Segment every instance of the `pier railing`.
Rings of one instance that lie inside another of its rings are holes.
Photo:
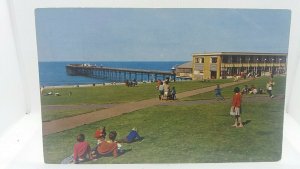
[[[84,76],[88,77],[101,79],[105,79],[110,81],[123,82],[127,80],[132,81],[132,80],[141,81],[155,81],[159,79],[166,79],[168,76],[171,80],[176,78],[176,74],[173,72],[154,70],[135,69],[121,68],[116,68],[100,66],[85,64],[70,64],[66,66],[66,68],[67,74],[73,76]]]

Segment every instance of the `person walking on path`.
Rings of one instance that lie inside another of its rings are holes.
[[[215,90],[216,101],[217,99],[218,101],[220,97],[222,101],[223,99],[224,101],[224,98],[221,93],[221,89],[219,84],[217,84],[217,86]]]
[[[176,90],[174,86],[173,85],[171,92],[172,100],[175,100],[176,98]]]
[[[160,81],[160,84],[158,88],[159,92],[159,100],[162,100],[162,98],[164,94],[164,89],[163,82]]]
[[[233,112],[234,117],[235,121],[233,125],[231,126],[239,128],[243,127],[242,121],[241,118],[241,101],[242,103],[241,95],[239,87],[235,87],[234,90],[234,94],[232,99],[231,112]]]
[[[170,96],[170,88],[169,81],[165,81],[163,85],[164,91],[164,96],[166,99],[167,101],[169,94]]]

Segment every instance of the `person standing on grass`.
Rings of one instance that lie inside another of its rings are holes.
[[[215,90],[215,95],[217,100],[219,100],[220,97],[222,99],[220,100],[224,100],[224,98],[221,93],[221,89],[219,84],[217,84],[217,86]]]
[[[170,88],[169,81],[166,80],[166,82],[165,80],[163,85],[164,91],[164,98],[165,96],[167,100],[168,98],[168,97],[170,94]]]
[[[243,127],[242,121],[241,118],[241,106],[242,98],[239,87],[235,87],[234,90],[234,94],[232,100],[231,111],[234,112],[235,123],[231,126],[239,128]]]
[[[164,82],[160,81],[160,84],[158,88],[159,92],[159,100],[162,100],[162,98],[164,94],[164,88],[163,83]]]
[[[171,92],[172,100],[175,100],[176,98],[176,90],[174,86],[173,85]]]
[[[272,80],[269,80],[269,81],[266,86],[267,90],[268,95],[269,93],[269,97],[273,98],[274,96],[272,93],[272,91],[274,83]]]

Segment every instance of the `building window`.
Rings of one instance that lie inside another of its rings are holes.
[[[200,58],[195,58],[195,63],[204,63],[204,58],[202,57]]]
[[[204,63],[204,58],[200,58],[200,63]]]
[[[217,57],[212,57],[211,59],[211,63],[217,63]]]

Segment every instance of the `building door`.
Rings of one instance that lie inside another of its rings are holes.
[[[216,71],[211,71],[211,77],[209,78],[213,79],[216,79],[217,73]]]

